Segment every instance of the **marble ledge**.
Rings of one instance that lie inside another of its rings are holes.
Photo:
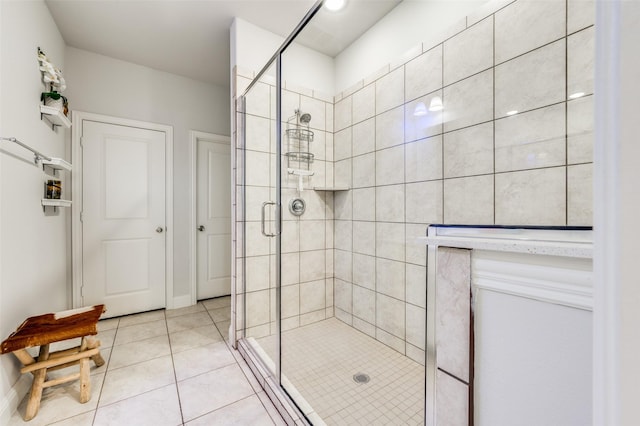
[[[439,236],[430,236],[428,237],[422,237],[418,240],[423,241],[428,245],[433,246],[505,252],[523,253],[552,256],[580,258],[593,258],[593,244],[584,242],[543,241],[537,240],[522,240],[514,239],[467,237]]]

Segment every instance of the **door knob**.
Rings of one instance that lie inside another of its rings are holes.
[[[163,231],[163,227],[160,227],[160,226],[156,228],[156,232],[158,233],[162,233]]]
[[[205,227],[204,225],[200,225],[198,228],[199,231],[201,232],[205,231]]]

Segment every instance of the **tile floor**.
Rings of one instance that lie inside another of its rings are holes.
[[[100,321],[98,338],[101,342],[101,351],[106,363],[98,369],[92,363],[91,380],[92,389],[90,401],[84,404],[78,402],[79,389],[77,382],[45,389],[38,415],[27,424],[31,426],[52,425],[60,426],[145,425],[161,426],[242,425],[281,425],[285,424],[239,354],[227,345],[230,311],[230,298],[224,297],[204,301],[188,308],[172,310],[161,310]],[[8,425],[23,425],[26,397]],[[67,341],[66,346],[78,345],[76,341]]]
[[[301,394],[310,408],[329,425],[424,425],[424,412],[425,372],[423,366],[333,317],[326,320],[284,332],[282,336],[282,373],[297,389],[289,394]],[[255,339],[270,358],[275,359],[278,341],[276,335]],[[368,383],[356,383],[352,377],[359,373],[367,374],[371,378]]]

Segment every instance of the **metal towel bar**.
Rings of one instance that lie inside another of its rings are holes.
[[[34,161],[36,164],[41,160],[45,160],[50,161],[53,159],[50,157],[45,155],[33,148],[27,145],[13,137],[0,137],[0,140],[3,140],[16,143],[17,144],[30,151],[34,154]]]

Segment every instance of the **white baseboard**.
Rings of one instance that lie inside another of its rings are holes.
[[[31,385],[31,374],[23,374],[10,390],[0,402],[0,424],[5,425],[9,423],[12,416],[17,409],[20,403],[28,393]]]

